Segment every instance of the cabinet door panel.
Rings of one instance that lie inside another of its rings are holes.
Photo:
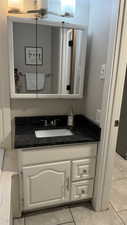
[[[69,182],[70,174],[70,162],[66,162],[54,163],[39,165],[28,167],[24,167],[23,170],[23,181],[24,201],[24,208],[25,210],[29,209],[40,208],[46,206],[52,205],[64,202],[69,201],[69,197],[70,181]]]

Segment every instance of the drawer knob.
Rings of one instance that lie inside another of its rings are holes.
[[[87,172],[86,168],[84,171],[83,169],[83,173],[86,174]]]
[[[81,191],[83,195],[84,193],[85,195],[85,190],[84,189]]]

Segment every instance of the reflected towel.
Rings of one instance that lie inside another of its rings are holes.
[[[44,89],[45,83],[45,74],[43,73],[38,73],[37,75],[37,79],[36,78],[36,73],[26,73],[26,87],[28,91],[33,91],[40,90]],[[36,86],[36,81],[37,81],[37,85]]]

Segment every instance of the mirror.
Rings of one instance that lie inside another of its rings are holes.
[[[78,29],[68,28],[64,28],[63,31],[63,48],[62,67],[62,93],[65,94],[76,94],[78,95],[80,93],[81,81],[83,81],[82,79],[84,76],[84,67],[82,72],[81,70],[84,64],[85,66],[85,60],[83,54],[84,54],[83,49],[83,34],[84,32]]]
[[[15,81],[15,89],[16,93],[22,93],[26,94],[30,93],[53,94],[58,94],[59,79],[59,75],[60,71],[59,72],[60,62],[60,48],[61,50],[60,41],[60,28],[55,27],[38,25],[36,30],[36,24],[24,23],[14,23],[13,27],[14,53],[14,59]]]
[[[13,36],[11,46],[13,46],[10,56],[14,61],[10,60],[11,73],[14,90],[12,90],[14,96],[21,95],[44,97],[59,96],[68,97],[73,95],[81,97],[83,96],[83,84],[85,69],[85,58],[87,38],[87,34],[84,29],[80,29],[79,27],[68,26],[64,24],[60,23],[51,23],[33,19],[25,20],[18,19],[18,21],[12,19],[15,21],[11,21],[12,32]]]

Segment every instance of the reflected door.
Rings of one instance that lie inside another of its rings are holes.
[[[37,53],[36,42],[37,44],[36,31],[36,19],[30,19],[32,20],[28,23],[20,22],[14,22],[13,25],[13,39],[14,59],[14,75],[15,93],[17,94],[36,95],[37,83],[37,75],[36,77],[37,69],[37,65],[36,67],[37,62],[36,51]]]
[[[37,64],[37,83],[38,85],[37,90],[38,96],[47,95],[56,94],[54,95],[59,94],[60,86],[61,63],[62,49],[61,29],[58,27],[47,25],[41,24],[39,20],[38,22],[37,29],[37,49],[42,49],[43,54],[42,59],[42,64]]]
[[[71,28],[63,28],[62,35],[63,36],[62,41],[63,39],[63,48],[62,67],[62,71],[61,75],[62,83],[61,93],[64,95],[82,95],[81,91],[83,91],[83,86],[85,70],[85,65],[86,49],[87,39],[85,31]]]

